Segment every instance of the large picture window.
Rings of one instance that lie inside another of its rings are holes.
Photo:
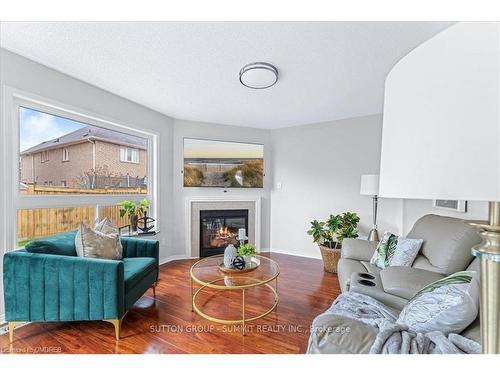
[[[148,164],[148,139],[138,136],[105,128],[25,107],[19,106],[19,169],[20,193],[28,194],[147,194]],[[71,163],[67,163],[71,156]]]
[[[116,226],[125,228],[129,222],[128,216],[120,217],[118,204],[126,199],[137,202],[144,198],[148,199],[150,206],[148,214],[156,218],[158,226],[156,194],[157,190],[156,179],[156,134],[136,127],[132,124],[120,123],[74,107],[66,107],[49,99],[7,87],[5,91],[6,116],[13,124],[4,129],[5,137],[1,140],[5,151],[5,173],[13,183],[6,187],[6,214],[12,219],[6,222],[7,248],[12,249],[22,246],[33,240],[76,229],[80,223],[93,224],[97,218],[110,218]]]
[[[200,139],[184,138],[184,187],[227,187],[250,188],[263,188],[264,166],[264,146],[260,144],[218,141]]]

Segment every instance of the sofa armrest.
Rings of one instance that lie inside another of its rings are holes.
[[[159,242],[155,240],[146,239],[131,237],[121,237],[121,241],[123,248],[123,258],[145,257],[149,257],[154,258],[159,262]]]
[[[341,253],[341,257],[349,259],[364,261],[370,261],[373,255],[378,244],[378,242],[374,241],[370,241],[358,239],[347,238],[343,240],[342,244]]]
[[[124,316],[124,265],[122,261],[33,253],[22,250],[5,253],[3,264],[3,271],[5,310],[5,320],[10,321],[62,321],[116,319]]]

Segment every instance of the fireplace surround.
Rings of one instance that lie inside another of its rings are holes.
[[[261,228],[261,197],[236,197],[192,197],[186,198],[185,205],[186,210],[185,217],[185,222],[186,234],[185,238],[186,248],[186,256],[193,258],[200,258],[200,211],[205,210],[248,210],[247,232],[248,242],[255,245],[258,252],[260,250]]]

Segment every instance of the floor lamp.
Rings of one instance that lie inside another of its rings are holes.
[[[370,174],[366,174],[361,176],[361,180],[360,195],[368,195],[372,196],[373,206],[373,224],[368,236],[368,241],[379,241],[379,235],[377,229],[377,213],[378,205],[379,183],[379,175]]]
[[[415,199],[436,199],[482,201],[489,201],[489,220],[476,224],[484,241],[471,250],[473,254],[481,259],[481,284],[480,311],[482,347],[484,353],[500,353],[500,114],[500,27],[498,23],[457,23],[422,44],[397,63],[386,79],[380,174],[380,197]]]

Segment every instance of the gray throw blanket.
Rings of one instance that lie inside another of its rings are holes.
[[[370,354],[454,354],[465,353],[476,354],[481,353],[481,346],[477,342],[456,334],[451,333],[447,336],[440,332],[421,333],[411,332],[407,325],[396,324],[398,312],[386,306],[369,296],[353,292],[347,292],[340,295],[323,315],[341,315],[364,323],[380,329],[370,350]]]

